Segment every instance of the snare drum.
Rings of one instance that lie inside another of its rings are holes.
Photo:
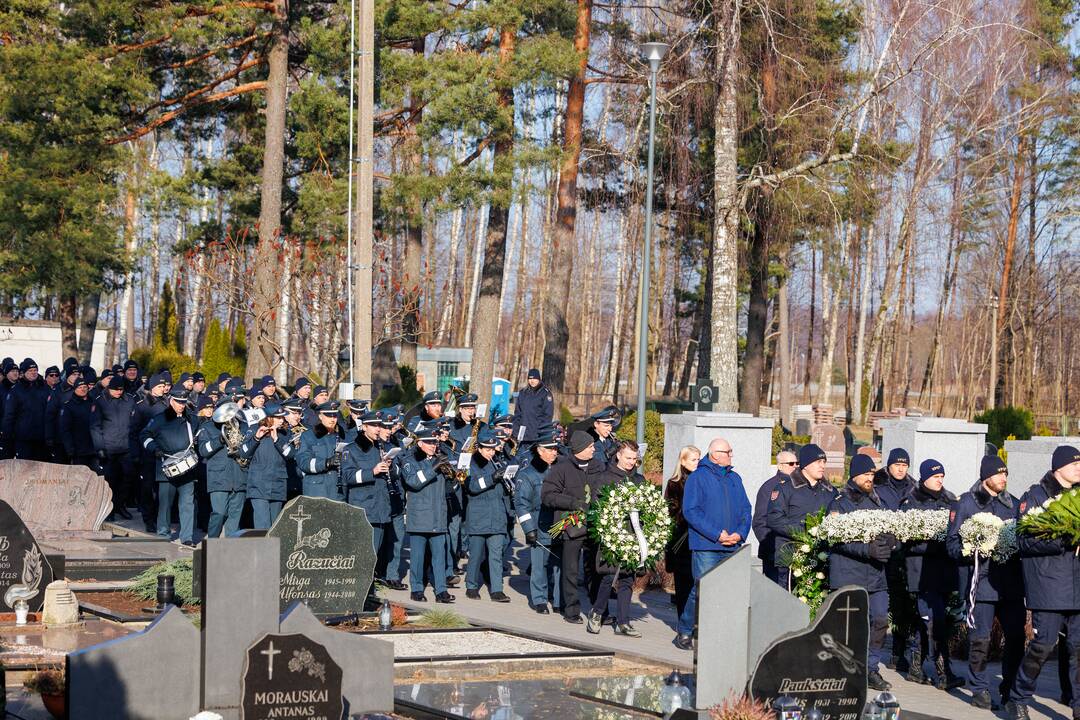
[[[173,456],[169,456],[162,460],[162,471],[165,477],[172,478],[178,477],[188,472],[196,467],[199,461],[196,453],[193,448],[189,448],[183,452]]]

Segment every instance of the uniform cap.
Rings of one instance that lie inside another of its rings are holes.
[[[352,413],[361,414],[366,412],[370,405],[369,401],[360,399],[352,399],[345,402],[346,405]]]
[[[423,400],[423,404],[436,403],[443,404],[442,395],[437,391],[430,391],[424,395]]]
[[[363,424],[382,424],[382,419],[378,413],[373,411],[362,412],[360,416],[360,422]]]
[[[318,413],[322,415],[335,415],[339,412],[340,404],[336,401],[330,400],[320,404],[315,408]]]
[[[267,403],[263,409],[267,417],[280,418],[284,418],[286,415],[286,411],[282,404],[277,402],[272,401]]]
[[[478,395],[471,393],[467,393],[462,395],[458,401],[458,407],[471,406],[476,406],[478,401]]]
[[[170,399],[186,402],[190,395],[189,391],[178,384],[171,389],[169,393]]]
[[[614,423],[618,416],[618,414],[613,408],[606,408],[592,415],[591,418],[596,422],[611,424]]]
[[[550,448],[553,449],[559,447],[559,442],[553,433],[548,432],[541,435],[537,440],[534,447]]]
[[[282,404],[283,408],[287,411],[302,412],[304,408],[304,401],[296,396],[292,396],[284,401]]]
[[[412,431],[416,436],[418,441],[437,441],[438,437],[438,431],[434,424],[420,422],[415,424]]]
[[[489,427],[485,426],[477,432],[477,445],[480,447],[493,448],[498,446],[500,439]]]

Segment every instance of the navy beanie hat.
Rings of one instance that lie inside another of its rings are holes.
[[[910,465],[910,459],[907,451],[902,448],[894,448],[889,453],[886,465],[891,465],[897,463],[902,463]]]
[[[1052,471],[1056,471],[1067,465],[1080,460],[1080,451],[1075,447],[1067,445],[1057,446],[1052,455]]]
[[[827,458],[826,453],[816,444],[811,443],[803,446],[799,451],[798,458],[800,467],[804,468],[810,464],[819,460],[823,460]]]
[[[869,455],[857,454],[852,457],[849,467],[849,478],[854,478],[869,472],[876,472],[876,467],[874,461]]]
[[[940,462],[934,459],[927,459],[922,462],[919,469],[920,477],[920,481],[924,482],[929,478],[938,474],[944,474],[944,467]]]
[[[983,481],[990,477],[999,473],[1008,473],[1007,467],[1000,457],[993,455],[986,455],[981,462],[980,467],[979,482]]]

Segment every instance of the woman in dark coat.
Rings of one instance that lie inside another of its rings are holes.
[[[686,478],[696,469],[702,453],[696,446],[686,446],[680,451],[678,465],[674,474],[667,482],[664,493],[675,525],[665,553],[665,569],[674,576],[674,600],[677,616],[681,616],[694,582],[691,565],[691,554],[688,538],[688,526],[682,514],[682,501]]]

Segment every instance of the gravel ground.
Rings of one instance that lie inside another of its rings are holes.
[[[389,641],[393,643],[396,657],[426,657],[435,656],[458,657],[468,655],[489,655],[493,654],[522,655],[544,652],[548,653],[566,651],[566,647],[537,640],[518,637],[497,632],[462,632],[449,631],[440,633],[386,633],[370,634],[365,636]]]

